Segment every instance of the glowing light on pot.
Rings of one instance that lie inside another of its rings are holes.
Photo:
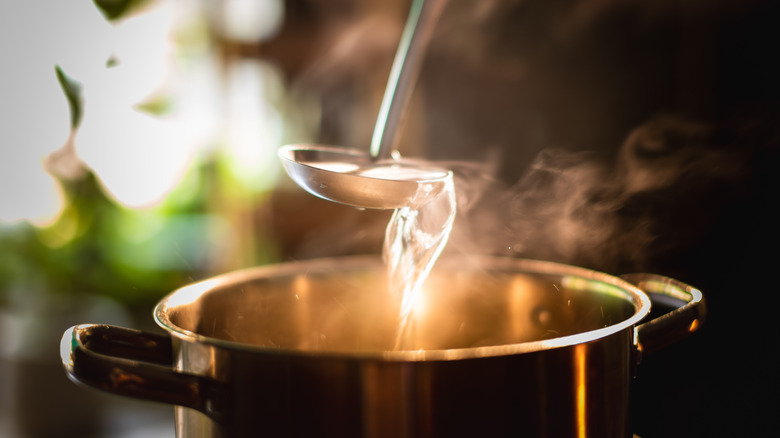
[[[529,301],[529,291],[533,290],[533,285],[531,281],[525,277],[519,276],[514,278],[510,287],[511,288],[508,313],[511,315],[522,315],[527,313],[530,309],[526,308]],[[529,328],[530,318],[514,317],[510,319],[512,339],[521,339]],[[542,324],[545,321],[537,321]]]
[[[219,281],[214,279],[206,280],[184,287],[180,289],[174,294],[170,298],[167,303],[168,307],[179,307],[188,305],[193,303],[205,292],[216,287],[219,283]]]
[[[586,414],[587,410],[586,403],[586,364],[587,344],[577,344],[574,349],[575,359],[575,377],[576,381],[575,386],[577,426],[577,437],[582,438],[587,437],[586,424]]]

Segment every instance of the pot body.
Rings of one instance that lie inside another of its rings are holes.
[[[541,436],[630,437],[630,382],[641,351],[637,325],[650,310],[650,299],[639,289],[622,279],[580,268],[537,261],[491,258],[441,260],[427,282],[401,350],[394,348],[398,331],[397,300],[386,289],[384,265],[376,258],[349,258],[304,262],[238,272],[188,286],[168,296],[155,309],[155,319],[171,336],[160,336],[107,326],[77,326],[63,338],[63,359],[73,380],[117,393],[176,404],[177,437],[303,436],[366,437]],[[685,285],[674,286],[683,307],[691,304]],[[701,305],[696,307],[697,322],[703,315]],[[654,336],[668,331],[656,328]]]
[[[403,361],[364,360],[346,358],[279,355],[229,351],[187,342],[180,343],[176,352],[183,372],[201,373],[204,356],[213,359],[205,369],[227,384],[215,403],[227,408],[225,417],[215,421],[195,409],[177,406],[177,436],[237,437],[245,436],[294,437],[328,436],[337,437],[514,437],[518,436],[541,437],[630,437],[629,392],[633,369],[631,329],[627,329],[598,341],[533,353],[461,360]]]

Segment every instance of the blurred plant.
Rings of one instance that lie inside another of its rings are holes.
[[[120,205],[109,196],[92,170],[76,154],[75,140],[83,115],[83,103],[80,84],[67,76],[58,65],[55,71],[70,107],[71,133],[63,146],[46,157],[43,167],[57,180],[63,199],[63,209],[54,222],[46,226],[37,227],[26,221],[0,226],[0,304],[19,306],[34,302],[44,294],[71,294],[96,293],[111,296],[126,304],[145,306],[159,298],[160,294],[180,286],[206,270],[208,249],[205,237],[211,224],[201,216],[189,214],[203,212],[203,187],[198,187],[196,171],[185,180],[190,196],[172,195],[170,203],[160,209],[146,211],[129,209]]]
[[[236,176],[235,164],[218,146],[197,159],[170,194],[154,208],[134,209],[118,203],[105,188],[97,175],[76,153],[76,139],[85,111],[81,84],[68,76],[58,65],[54,71],[70,108],[70,133],[64,144],[44,159],[44,168],[56,181],[63,203],[62,210],[52,224],[39,226],[23,221],[10,224],[0,222],[0,306],[24,306],[45,301],[42,297],[53,294],[74,296],[87,293],[109,296],[131,307],[146,311],[164,294],[191,281],[226,270],[279,261],[277,246],[258,220],[257,206],[263,202],[269,188],[257,189]],[[155,0],[93,0],[108,21],[115,22],[142,11]],[[133,107],[153,117],[163,116],[170,111],[172,103],[165,94],[156,94]],[[106,68],[117,67],[117,62],[110,58]]]
[[[142,10],[153,2],[153,0],[93,0],[94,3],[108,21],[115,21],[121,19]]]

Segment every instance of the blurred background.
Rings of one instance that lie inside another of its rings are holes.
[[[360,211],[318,200],[298,189],[282,172],[275,152],[282,144],[311,142],[367,148],[409,2],[394,0],[101,0],[74,2],[36,1],[0,3],[0,307],[0,437],[173,437],[173,408],[96,393],[69,383],[59,362],[59,340],[64,330],[75,323],[102,322],[159,332],[150,315],[156,302],[176,287],[228,270],[289,260],[380,251],[388,212]],[[776,65],[779,7],[772,1],[451,0],[437,26],[398,146],[404,156],[442,161],[456,171],[459,211],[448,251],[490,253],[572,263],[617,274],[641,270],[669,275],[702,288],[709,303],[709,318],[698,335],[644,360],[634,381],[634,426],[640,437],[764,436],[774,433],[772,401],[778,378],[770,355],[777,343],[775,272],[777,170],[780,135],[780,72]]]

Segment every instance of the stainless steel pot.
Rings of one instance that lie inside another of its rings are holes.
[[[353,437],[554,436],[631,437],[629,407],[631,380],[641,356],[687,336],[699,327],[706,312],[701,292],[678,281],[651,274],[636,274],[619,278],[587,269],[541,261],[479,257],[440,260],[426,284],[423,302],[417,304],[408,350],[392,351],[397,327],[397,304],[386,288],[385,267],[377,257],[355,257],[289,263],[234,272],[187,286],[172,293],[155,306],[154,317],[168,336],[103,325],[76,325],[63,336],[62,357],[69,376],[75,381],[117,394],[176,405],[177,437],[316,436]],[[672,306],[676,309],[642,324],[653,302]]]

